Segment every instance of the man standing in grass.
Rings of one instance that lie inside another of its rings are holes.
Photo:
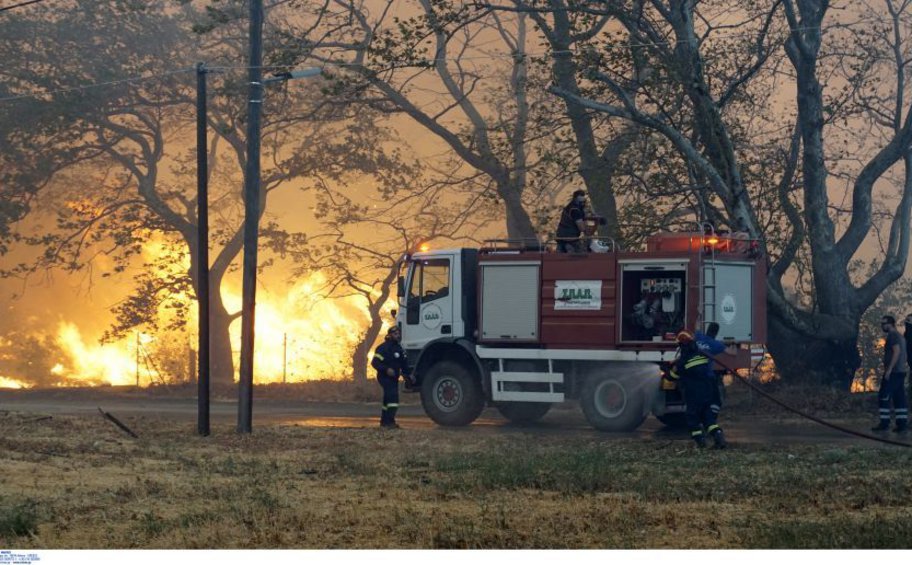
[[[380,426],[386,428],[400,428],[395,419],[399,404],[399,377],[402,376],[411,382],[409,375],[409,368],[406,353],[400,344],[401,338],[401,331],[399,327],[393,325],[388,331],[384,342],[377,347],[371,362],[373,368],[377,370],[377,379],[383,390],[382,406]]]
[[[906,432],[908,428],[908,408],[905,387],[905,377],[908,370],[906,344],[903,337],[896,328],[896,319],[889,314],[882,317],[881,326],[886,335],[884,350],[884,371],[878,395],[880,422],[872,431],[884,431],[890,428],[890,405],[892,400],[895,417],[895,432]]]

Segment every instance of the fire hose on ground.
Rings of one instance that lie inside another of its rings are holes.
[[[824,426],[846,434],[855,436],[883,443],[905,447],[912,448],[912,444],[887,438],[877,436],[847,428],[821,419],[789,405],[770,394],[755,384],[749,381],[749,379],[737,373],[734,369],[718,359],[714,360],[732,374],[738,382],[742,383],[758,394],[785,409],[802,417]],[[752,374],[759,365],[759,363],[751,371]]]

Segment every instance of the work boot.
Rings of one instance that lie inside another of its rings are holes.
[[[887,431],[889,428],[889,422],[882,422],[876,426],[871,428],[872,433],[873,432],[878,432]]]
[[[380,425],[381,428],[390,429],[399,429],[400,427],[397,423],[393,422],[382,422]]]
[[[897,424],[895,428],[894,427],[893,432],[898,433],[904,433],[908,432],[908,425],[904,423],[902,424]]]
[[[727,447],[727,443],[725,439],[723,431],[720,429],[716,429],[712,434],[714,442],[714,449],[724,449]]]
[[[694,440],[697,447],[703,449],[701,448],[705,448],[707,445],[706,440],[704,436],[700,435],[701,436],[694,436]]]

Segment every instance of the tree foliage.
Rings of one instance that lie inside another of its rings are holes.
[[[0,107],[0,128],[13,155],[28,155],[39,144],[40,158],[15,164],[7,178],[18,183],[7,187],[26,203],[43,197],[42,222],[21,223],[8,236],[43,250],[38,260],[6,271],[8,276],[25,276],[40,269],[87,270],[104,263],[106,275],[130,270],[134,277],[134,291],[114,309],[117,320],[107,337],[114,338],[139,325],[156,328],[163,313],[167,324],[185,323],[197,283],[196,166],[193,147],[187,147],[195,121],[195,61],[208,59],[215,62],[209,72],[210,183],[212,260],[210,266],[213,382],[230,383],[233,373],[229,326],[240,313],[227,311],[219,291],[241,248],[243,216],[241,189],[246,157],[246,96],[244,44],[241,22],[223,18],[203,36],[191,32],[192,23],[204,18],[190,3],[178,6],[163,0],[155,2],[54,2],[0,21],[5,28],[0,48],[10,58],[8,93],[21,96]],[[261,214],[266,214],[270,194],[296,180],[303,190],[322,183],[339,184],[365,176],[381,184],[402,182],[402,156],[385,144],[380,122],[369,112],[325,103],[318,88],[306,91],[285,87],[268,92],[263,116]],[[282,241],[305,238],[300,223],[281,225],[266,218],[263,241],[280,253]],[[159,255],[148,257],[147,246],[154,235],[163,242]],[[29,181],[41,173],[48,187],[39,190]],[[18,42],[26,32],[30,41]],[[20,218],[18,207],[10,213]]]

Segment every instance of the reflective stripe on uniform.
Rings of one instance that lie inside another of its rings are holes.
[[[377,353],[375,353],[373,357],[382,361],[384,361],[385,360],[383,356],[381,354]]]
[[[672,369],[669,373],[669,378],[674,379],[672,380],[677,380],[679,379],[679,375],[673,370]]]
[[[701,430],[696,430],[691,432],[691,436],[694,437],[701,436],[703,435],[703,431]]]
[[[716,424],[715,424],[708,426],[707,431],[709,433],[711,433],[716,430],[721,430],[720,426]]]
[[[714,413],[718,414],[720,411],[720,406],[713,404],[711,405],[710,406],[710,410]]]
[[[705,357],[701,356],[696,356],[685,363],[685,369],[689,369],[698,366],[708,364],[709,360]]]

